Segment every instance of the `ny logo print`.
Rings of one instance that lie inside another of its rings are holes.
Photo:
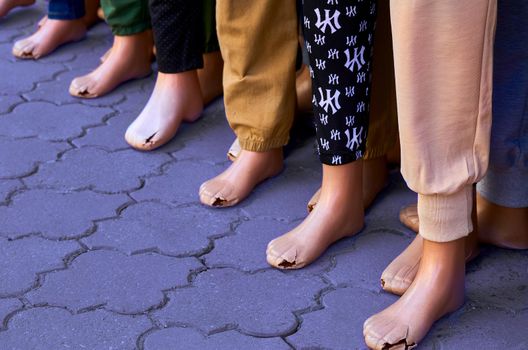
[[[331,131],[331,139],[334,140],[341,140],[340,131],[333,129]]]
[[[351,35],[353,36],[347,36],[346,39],[346,45],[348,46],[352,46],[356,45],[357,41],[357,36],[355,35]]]
[[[329,115],[325,114],[320,113],[319,115],[321,124],[323,125],[327,125],[328,123],[328,116]]]
[[[322,70],[326,69],[326,61],[322,59],[317,59],[316,57],[316,67],[318,70]]]
[[[347,127],[351,127],[355,122],[355,117],[353,116],[346,116],[345,120],[346,124]]]
[[[347,6],[346,9],[346,16],[351,17],[356,16],[357,12],[356,6]]]
[[[322,138],[320,138],[320,142],[321,146],[324,150],[329,150],[329,141]]]
[[[350,129],[345,130],[345,134],[347,137],[347,142],[346,147],[352,150],[360,146],[360,139],[362,135],[363,131],[363,127],[361,127],[358,132],[357,128],[353,128],[352,134],[352,138],[350,133]]]
[[[358,72],[363,66],[366,62],[364,58],[364,54],[365,48],[366,47],[362,46],[361,47],[358,51],[358,47],[355,47],[353,56],[351,59],[350,50],[348,49],[345,50],[346,61],[345,66],[347,68],[352,72],[354,72],[355,67],[357,67]]]
[[[315,38],[315,40],[314,38],[316,44],[321,46],[325,44],[325,36],[323,35],[314,34]]]
[[[338,59],[339,57],[339,51],[336,49],[329,49],[328,52],[328,58],[331,59]]]
[[[330,29],[331,33],[335,33],[337,30],[341,28],[341,26],[338,19],[341,13],[337,10],[336,9],[331,17],[330,14],[331,10],[327,9],[324,10],[325,15],[325,19],[321,21],[321,14],[319,9],[315,9],[315,11],[317,18],[316,27],[320,29],[323,33],[325,33],[328,26]]]
[[[340,165],[342,163],[342,159],[341,156],[332,156],[332,164],[336,165]]]
[[[336,74],[330,74],[329,77],[329,84],[332,85],[338,85],[339,83],[339,76]]]
[[[355,95],[355,86],[350,86],[352,87],[345,87],[345,93],[346,97],[351,97]]]
[[[327,112],[331,109],[331,113],[334,114],[338,111],[341,107],[339,103],[339,98],[340,94],[339,90],[335,90],[334,94],[332,94],[332,90],[328,89],[324,89],[326,90],[326,99],[321,87],[319,87],[318,90],[321,98],[318,104],[321,107]]]

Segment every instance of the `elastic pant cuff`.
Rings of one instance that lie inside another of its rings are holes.
[[[239,142],[242,149],[247,151],[256,152],[264,152],[285,146],[288,142],[289,137],[284,138],[276,138],[268,140],[243,139],[239,138]]]
[[[128,36],[144,32],[145,31],[151,29],[151,24],[149,23],[140,23],[135,25],[123,27],[119,27],[115,26],[112,27],[112,31],[113,35],[120,36]]]
[[[466,236],[473,230],[472,220],[471,218],[473,197],[472,186],[470,185],[455,193],[447,195],[426,195],[418,194],[418,201],[419,231],[424,239],[436,242],[447,242],[456,240]]]

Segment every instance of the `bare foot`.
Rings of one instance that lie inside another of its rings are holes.
[[[365,343],[372,349],[410,349],[416,346],[426,335],[434,323],[445,315],[454,311],[461,307],[464,301],[464,277],[465,269],[464,254],[464,238],[450,242],[440,243],[423,240],[423,255],[417,275],[410,287],[400,299],[381,312],[369,318],[364,324]]]
[[[33,5],[35,2],[35,0],[0,0],[0,18],[6,15],[13,9],[17,7],[23,7]]]
[[[204,68],[197,71],[201,89],[204,106],[208,104],[218,97],[223,94],[223,86],[222,82],[223,72],[223,60],[220,51],[209,53],[203,55],[204,63]]]
[[[363,161],[363,205],[366,210],[372,203],[376,197],[385,187],[388,181],[388,175],[387,162],[385,156]],[[320,188],[308,202],[307,207],[308,212],[310,212],[315,208],[320,197]]]
[[[105,21],[106,20],[104,12],[102,8],[100,6],[97,10],[97,17],[101,20]]]
[[[319,203],[303,222],[293,230],[271,241],[267,248],[267,260],[270,265],[282,269],[299,269],[309,264],[315,260],[333,243],[345,237],[353,235],[360,231],[364,224],[364,212],[360,194],[362,186],[362,160],[344,165],[336,166],[323,165],[323,178]]]
[[[416,237],[406,249],[388,265],[381,275],[381,286],[386,291],[398,295],[404,294],[416,277],[422,256],[423,240],[422,236],[418,235]],[[465,247],[465,259],[466,263],[471,261],[479,255],[479,246],[478,242],[476,208],[474,206],[472,216],[473,224],[475,229],[464,239]],[[418,231],[418,226],[419,222],[416,204],[403,208],[402,211],[406,210],[406,215],[416,218],[416,231]],[[402,212],[400,212],[400,220],[402,220]]]
[[[264,152],[254,152],[242,150],[238,158],[222,173],[216,177],[202,184],[199,190],[200,199],[203,204],[215,207],[227,207],[235,205],[247,197],[256,186],[261,182],[280,173],[283,167],[283,160],[282,147]]]
[[[417,207],[416,203],[415,203],[401,209],[399,215],[399,219],[400,221],[404,226],[417,233],[419,229],[419,221],[418,216]]]
[[[48,18],[44,21],[39,29],[32,35],[15,43],[12,50],[13,56],[23,59],[38,59],[51,53],[61,45],[80,40],[85,36],[87,30],[83,19],[71,20],[56,20]]]
[[[107,94],[113,90],[119,85],[129,80],[143,78],[147,76],[151,73],[151,59],[153,43],[152,32],[149,30],[144,32],[128,36],[114,36],[114,43],[108,56],[100,66],[92,72],[87,75],[76,78],[72,81],[69,90],[70,94],[77,97],[88,98],[95,98]]]
[[[158,73],[155,88],[149,100],[143,110],[133,123],[129,127],[124,137],[130,145],[138,150],[149,151],[161,146],[174,137],[182,121],[191,122],[195,121],[201,114],[203,107],[199,84],[196,71],[190,71],[186,72],[173,74]]]
[[[477,193],[477,212],[479,232],[479,239],[482,243],[494,245],[500,247],[514,249],[528,249],[528,208],[510,208],[501,206],[488,201]]]
[[[230,147],[227,153],[227,156],[230,161],[234,162],[238,156],[239,156],[242,149],[241,148],[238,138],[237,138]]]
[[[299,70],[296,74],[296,85],[297,107],[297,113],[310,113],[312,110],[312,88],[310,75],[309,70],[307,66],[303,64]]]

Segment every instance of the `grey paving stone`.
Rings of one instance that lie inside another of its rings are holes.
[[[258,338],[243,335],[235,331],[229,331],[206,336],[190,328],[167,328],[153,333],[147,336],[145,343],[145,350],[174,350],[178,349],[201,350],[219,350],[223,349],[227,350],[236,349],[267,349],[271,350],[280,349],[287,349],[291,348],[280,338]]]
[[[457,349],[472,349],[477,348],[483,350],[508,349],[523,350],[528,348],[528,343],[525,330],[528,323],[528,313],[510,313],[502,310],[491,308],[471,308],[467,307],[447,318],[440,321],[437,324],[420,345],[419,349],[436,349],[440,350]]]
[[[35,88],[36,84],[40,82],[52,80],[54,76],[60,72],[65,70],[65,67],[60,64],[56,64],[40,65],[33,61],[26,60],[14,62],[0,58],[0,76],[5,77],[16,77],[16,79],[0,79],[0,91],[9,95],[16,95],[23,92],[28,92]]]
[[[9,321],[9,329],[5,332],[0,332],[0,344],[11,350],[43,350],[56,349],[127,350],[135,348],[137,338],[150,327],[150,323],[145,316],[124,316],[102,310],[96,310],[91,312],[74,315],[65,310],[57,308],[34,308],[16,314]]]
[[[217,175],[223,170],[222,166],[206,163],[187,161],[180,161],[169,164],[165,169],[163,176],[151,177],[145,180],[145,186],[141,189],[131,194],[133,198],[139,201],[144,200],[160,200],[167,203],[177,204],[199,202],[199,196],[198,194],[200,185],[207,180]],[[234,209],[221,210],[224,211],[233,211]]]
[[[168,144],[166,148],[171,152],[173,147],[183,144],[186,147],[180,147],[174,151],[173,155],[180,160],[189,160],[187,159],[200,160],[216,163],[221,163],[227,161],[227,151],[236,137],[228,125],[223,107],[223,100],[219,99],[206,107],[200,119],[192,124],[183,124],[175,138],[175,145]]]
[[[145,154],[130,149],[111,153],[97,148],[87,147],[85,148],[75,149],[64,154],[61,160],[56,162],[42,165],[38,173],[27,179],[26,184],[33,186],[46,186],[58,189],[72,190],[86,188],[108,193],[114,193],[135,190],[141,186],[141,178],[158,173],[161,166],[172,159],[166,154]]]
[[[323,296],[322,301],[325,308],[302,315],[302,323],[300,329],[294,334],[286,338],[289,342],[297,348],[304,349],[322,348],[329,349],[366,349],[363,334],[363,323],[369,317],[395,301],[396,297],[385,293],[379,294],[359,288],[351,287],[334,290]]]
[[[276,177],[265,182],[256,188],[250,197],[241,204],[248,216],[253,217],[272,217],[276,219],[280,219],[292,221],[302,219],[306,217],[308,213],[306,207],[307,203],[320,186],[320,176],[309,172],[302,172],[287,168],[283,173]]]
[[[103,121],[104,117],[112,113],[112,110],[107,108],[92,108],[78,104],[59,106],[45,102],[29,102],[17,106],[12,113],[0,118],[0,131],[2,135],[7,135],[17,137],[38,137],[45,140],[58,141],[80,136],[83,132],[83,128],[93,125],[99,124]]]
[[[9,95],[5,96],[0,95],[0,114],[8,113],[9,112],[13,109],[15,105],[20,103],[24,101],[23,99],[18,96],[13,95]],[[0,94],[2,93],[1,91]]]
[[[0,236],[18,237],[34,233],[39,233],[50,238],[72,238],[81,236],[93,228],[93,221],[116,216],[116,210],[130,200],[124,195],[110,195],[98,194],[88,191],[69,193],[62,193],[49,190],[30,190],[14,195],[12,204],[8,207],[0,206],[0,221],[2,225],[0,229]]]
[[[130,148],[124,137],[126,131],[129,126],[137,115],[129,113],[120,113],[119,115],[111,118],[103,125],[87,129],[86,133],[83,137],[73,140],[74,144],[79,147],[90,146],[96,146],[111,151],[126,149]]]
[[[153,250],[172,256],[200,254],[208,249],[211,243],[208,237],[218,236],[230,232],[230,223],[237,218],[217,215],[214,211],[199,207],[173,208],[163,204],[148,202],[130,206],[124,210],[119,219],[101,222],[96,233],[82,241],[90,247],[111,247],[129,254],[140,251]]]
[[[23,305],[18,299],[12,298],[8,298],[10,299],[0,299],[0,329],[4,328],[3,327],[3,323],[6,317],[11,313],[22,307]]]
[[[65,267],[63,260],[66,256],[80,249],[80,246],[75,242],[56,242],[47,240],[37,237],[32,237],[16,240],[10,240],[0,237],[0,269],[0,297],[13,295],[24,292],[33,286],[37,280],[37,273]]]
[[[28,7],[21,7],[13,9],[8,15],[0,19],[0,23],[2,30],[7,29],[18,29],[26,27],[30,27],[35,24],[37,20],[43,16],[44,11],[45,3],[38,3]]]
[[[234,235],[224,237],[215,241],[215,249],[208,254],[204,256],[206,262],[208,266],[233,267],[246,271],[253,271],[270,267],[266,261],[266,249],[267,245],[271,240],[295,227],[299,223],[285,223],[270,219],[253,219],[255,220],[244,221],[236,230]]]
[[[296,310],[304,309],[314,305],[314,296],[326,285],[317,277],[309,277],[292,274],[285,274],[275,270],[267,270],[253,274],[248,274],[232,269],[216,269],[203,272],[196,277],[192,288],[179,289],[168,294],[170,300],[167,306],[161,310],[154,313],[154,317],[166,325],[174,323],[189,324],[206,332],[224,329],[228,327],[237,327],[246,334],[261,336],[276,336],[293,331],[297,326],[297,321],[292,312]]]
[[[479,305],[501,308],[508,311],[520,312],[522,310],[528,310],[528,252],[516,251],[495,248],[491,249],[483,250],[482,254],[475,263],[469,266],[466,279],[466,289],[468,298]]]
[[[5,201],[7,198],[12,192],[17,190],[23,188],[23,187],[22,183],[18,180],[1,180],[0,183],[0,202]]]
[[[39,163],[55,160],[60,152],[67,150],[70,146],[65,143],[52,143],[47,141],[36,139],[27,139],[17,140],[2,136],[0,136],[0,179],[19,177],[26,176],[35,171]]]
[[[375,231],[358,234],[355,238],[345,240],[349,242],[347,251],[343,252],[336,256],[336,267],[326,274],[329,279],[336,285],[343,284],[353,286],[359,286],[374,292],[381,291],[380,280],[381,274],[388,264],[402,251],[407,247],[411,240],[403,236],[389,232],[383,231]],[[339,248],[344,249],[344,240],[343,245]],[[339,252],[337,248],[333,251]]]
[[[128,256],[118,252],[101,250],[84,253],[74,259],[67,270],[47,273],[42,287],[26,294],[27,299],[34,305],[44,305],[63,306],[76,311],[101,306],[110,311],[129,314],[135,314],[144,312],[151,308],[158,307],[164,302],[164,295],[161,291],[172,288],[187,285],[189,273],[202,265],[194,258],[173,258],[150,253],[138,255]]]

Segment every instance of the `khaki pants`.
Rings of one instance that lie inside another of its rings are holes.
[[[220,48],[225,62],[223,79],[225,108],[229,124],[238,137],[242,149],[261,152],[287,145],[290,128],[293,121],[296,101],[295,90],[295,66],[298,44],[298,25],[295,0],[268,0],[264,1],[246,0],[217,0],[217,25]]]
[[[398,134],[398,127],[395,84],[394,77],[394,67],[392,41],[389,7],[389,0],[377,0],[377,12],[378,12],[374,37],[374,45],[371,98],[369,119],[370,119],[366,148],[364,159],[368,160],[384,156],[393,148],[397,140]]]
[[[391,9],[398,111],[402,156],[402,173],[409,187],[418,194],[418,211],[420,222],[420,234],[428,240],[440,242],[452,241],[465,236],[472,231],[471,213],[472,207],[472,185],[481,179],[485,173],[488,165],[491,116],[492,84],[492,54],[496,16],[496,0],[391,0]]]

